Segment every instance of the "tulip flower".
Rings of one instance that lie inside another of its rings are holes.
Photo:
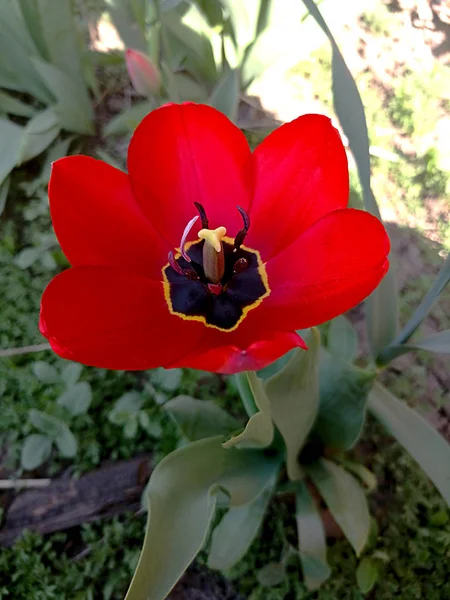
[[[381,221],[366,212],[348,208],[349,184],[346,154],[338,133],[326,116],[307,114],[275,130],[252,153],[243,133],[222,114],[209,106],[188,103],[164,105],[144,118],[130,142],[127,174],[105,163],[86,156],[70,156],[54,162],[49,187],[50,210],[56,235],[72,267],[53,278],[43,294],[39,329],[59,356],[89,365],[112,369],[140,370],[156,367],[189,367],[224,373],[260,369],[295,347],[306,347],[296,331],[326,322],[359,303],[375,289],[388,269],[389,241]]]
[[[161,85],[161,76],[158,67],[143,53],[137,50],[127,49],[125,56],[127,69],[133,86],[137,93],[143,96],[150,97],[157,95]]]

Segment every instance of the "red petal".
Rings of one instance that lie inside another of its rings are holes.
[[[133,274],[118,270],[100,267],[75,267],[64,272],[53,279],[44,292],[41,305],[40,331],[49,340],[54,351],[61,356],[87,365],[110,369],[139,370],[168,365],[190,352],[198,343],[205,329],[201,323],[184,321],[168,312],[161,283]]]
[[[238,344],[238,337],[230,337],[228,345],[227,333],[221,337],[223,345],[210,350],[206,349],[202,352],[189,354],[173,366],[178,366],[203,370],[225,374],[230,374],[245,371],[255,371],[263,368],[279,358],[295,347],[307,348],[301,337],[296,332],[273,332],[261,340],[255,341],[247,345]]]
[[[352,209],[343,209],[327,215],[307,230],[288,248],[266,263],[266,267],[271,293],[254,312],[253,319],[257,319],[266,327],[288,330],[302,329],[325,322],[348,310],[366,298],[378,285],[388,269],[389,239],[383,226],[379,220],[366,212]]]
[[[152,112],[142,121],[131,140],[128,157],[128,167],[133,190],[144,212],[161,234],[173,246],[178,246],[185,226],[197,213],[193,203],[197,201],[204,206],[212,229],[223,225],[233,237],[242,226],[242,221],[235,205],[248,209],[252,190],[251,154],[245,136],[222,114],[211,107],[189,103],[180,105],[170,104]]]
[[[62,248],[72,266],[93,265],[112,266],[120,268],[127,268],[158,279],[161,277],[161,267],[166,261],[168,248],[143,214],[133,195],[128,176],[121,171],[105,163],[86,156],[74,156],[61,159],[54,163],[49,186],[50,209],[55,231]]]
[[[256,186],[255,196],[251,206],[251,227],[245,243],[251,247],[259,249],[266,260],[291,244],[299,235],[327,213],[347,206],[349,195],[349,180],[346,154],[338,132],[326,116],[312,114],[302,116],[291,122],[282,126],[267,137],[255,150]]]

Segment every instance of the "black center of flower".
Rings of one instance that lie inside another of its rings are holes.
[[[219,266],[215,265],[211,266],[211,260],[215,260],[215,251],[209,247],[208,239],[200,239],[181,248],[177,254],[169,253],[169,263],[164,266],[162,271],[164,282],[165,296],[170,312],[184,319],[201,321],[207,326],[229,332],[237,327],[249,311],[257,306],[270,292],[265,269],[258,252],[242,245],[249,226],[247,214],[243,210],[244,229],[239,232],[234,240],[223,236],[220,241]],[[199,210],[202,221],[202,225],[208,227],[208,221],[202,206]]]

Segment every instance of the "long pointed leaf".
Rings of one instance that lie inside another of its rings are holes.
[[[198,441],[183,447],[170,454],[159,463],[152,475],[146,491],[149,515],[143,549],[126,600],[163,600],[184,571],[204,544],[214,512],[219,490],[225,490],[229,495],[231,507],[249,503],[260,494],[278,467],[278,460],[265,457],[262,453],[249,450],[223,449],[221,436]]]
[[[323,523],[316,505],[309,492],[304,482],[299,482],[296,491],[296,519],[299,542],[299,550],[305,583],[309,590],[317,589],[330,576],[331,571],[327,561],[327,550],[326,537]]]
[[[16,165],[18,159],[20,146],[23,134],[23,128],[8,120],[0,118],[0,186]]]
[[[335,110],[348,141],[356,162],[363,193],[366,210],[380,218],[380,213],[371,186],[371,175],[368,132],[364,108],[359,92],[354,79],[346,64],[337,44],[330,30],[322,16],[314,0],[302,0],[306,7],[328,38],[332,48],[333,101]],[[398,303],[392,264],[390,270],[379,286],[372,294],[367,303],[367,319],[369,340],[372,354],[374,358],[395,338],[398,330]]]
[[[359,483],[344,469],[330,461],[323,459],[308,467],[308,472],[319,491],[334,518],[358,556],[364,548],[368,539],[370,528],[370,517],[365,495]]]
[[[368,406],[371,412],[412,456],[425,472],[437,488],[449,506],[450,504],[450,446],[439,433],[416,412],[405,403],[401,401],[380,384],[376,383],[369,396]]]

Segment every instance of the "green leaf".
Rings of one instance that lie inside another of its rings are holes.
[[[27,470],[33,470],[40,466],[50,457],[52,445],[51,440],[46,435],[38,434],[33,434],[26,437],[21,451],[21,466]]]
[[[397,285],[391,259],[391,265],[388,272],[377,288],[367,299],[365,304],[367,332],[371,356],[380,363],[379,357],[383,355],[383,350],[391,344],[397,334],[399,317]]]
[[[241,53],[256,39],[257,22],[260,0],[246,0],[246,3],[241,0],[223,0],[223,4],[231,21],[236,47]]]
[[[318,589],[325,580],[330,576],[331,572],[330,568],[327,562],[327,551],[326,538],[323,523],[318,510],[304,482],[298,482],[296,492],[296,520],[299,543],[299,550],[305,584],[309,590],[313,590]]]
[[[127,420],[124,427],[124,436],[128,439],[132,439],[136,437],[138,430],[139,423],[137,414],[131,414]]]
[[[343,130],[349,141],[350,148],[355,159],[362,188],[365,206],[368,211],[380,219],[380,213],[371,186],[371,175],[368,132],[364,108],[355,80],[347,66],[334,38],[315,3],[314,0],[302,0],[306,7],[328,38],[332,48],[333,101],[335,110]],[[376,290],[371,295],[367,304],[367,321],[369,341],[372,355],[376,357],[396,336],[398,327],[398,300],[394,272],[392,264],[390,270]]]
[[[257,573],[257,579],[260,585],[267,587],[273,587],[278,585],[282,583],[286,576],[286,567],[284,561],[278,563],[276,562],[271,562],[266,565],[260,569]]]
[[[61,428],[59,433],[54,439],[55,444],[57,447],[61,455],[65,458],[72,458],[76,455],[78,446],[77,441],[73,434],[66,424],[61,422]]]
[[[197,441],[178,449],[164,458],[153,471],[146,493],[149,515],[143,549],[126,600],[162,600],[167,594],[204,544],[213,515],[220,490],[224,490],[229,496],[231,506],[239,506],[250,502],[257,497],[273,476],[279,464],[278,459],[265,457],[262,453],[249,450],[223,449],[221,436]]]
[[[197,76],[201,81],[212,82],[217,81],[217,71],[211,41],[214,37],[220,35],[209,26],[205,18],[196,6],[191,4],[182,21],[176,11],[163,14],[162,26],[173,56],[177,55],[186,56],[184,66],[188,72]]]
[[[51,95],[32,63],[32,57],[36,57],[38,53],[25,25],[16,0],[1,0],[0,5],[0,71],[4,71],[0,86],[28,93],[45,104],[52,103]]]
[[[332,462],[322,459],[308,467],[307,471],[328,507],[332,515],[359,557],[367,542],[370,530],[370,517],[365,494],[357,481],[345,470]]]
[[[450,446],[439,433],[416,412],[405,403],[401,401],[380,384],[376,383],[369,396],[368,409],[411,455],[425,472],[437,488],[449,506],[450,504]]]
[[[12,178],[8,177],[1,183],[0,184],[0,216],[1,216],[5,208],[10,186],[11,179]]]
[[[43,58],[66,74],[75,85],[79,94],[85,97],[84,101],[88,102],[88,95],[83,76],[81,57],[81,49],[78,36],[75,27],[76,20],[73,13],[71,0],[59,0],[55,4],[54,0],[37,0],[37,5],[40,18],[40,25],[47,53],[49,59]]]
[[[36,109],[29,104],[25,103],[6,93],[0,90],[0,112],[13,115],[27,117],[33,117],[36,113]]]
[[[208,567],[213,569],[228,570],[244,557],[261,527],[273,490],[276,481],[274,476],[259,495],[251,502],[242,506],[230,508],[213,531],[208,559]]]
[[[208,101],[208,104],[225,114],[231,121],[236,122],[238,109],[240,88],[239,76],[239,72],[236,68],[235,70],[230,70],[224,73],[212,91]]]
[[[183,372],[182,369],[176,368],[171,369],[157,368],[152,373],[152,383],[165,391],[169,392],[173,392],[178,389],[181,383],[182,376]]]
[[[148,48],[144,33],[137,23],[135,14],[129,0],[105,0],[113,22],[126,47],[136,49],[146,53]]]
[[[40,248],[30,247],[22,250],[14,257],[14,264],[21,269],[26,269],[33,265],[40,257],[43,251]]]
[[[403,353],[409,351],[409,347],[403,345],[408,341],[418,328],[429,313],[438,298],[447,285],[450,280],[450,255],[445,261],[440,271],[433,284],[412,316],[389,347],[385,348],[380,354],[378,362],[381,364],[386,364]],[[413,349],[414,343],[411,347]]]
[[[56,99],[57,105],[53,108],[58,115],[61,125],[67,130],[76,133],[89,135],[95,133],[93,122],[93,110],[89,99],[84,89],[79,88],[69,75],[52,65],[40,59],[35,58],[31,61]]]
[[[271,406],[262,382],[255,373],[249,372],[247,375],[248,382],[257,407],[259,411],[252,415],[247,423],[243,432],[233,437],[223,444],[226,449],[235,446],[242,448],[265,448],[271,444],[274,436],[274,428],[272,420]]]
[[[320,336],[317,329],[313,329],[308,351],[298,349],[285,367],[265,382],[264,387],[271,406],[272,418],[285,442],[287,454],[286,458],[287,472],[290,479],[294,480],[302,478],[302,472],[298,463],[298,455],[304,445],[318,413],[319,399],[318,364],[319,360]]]
[[[356,571],[356,578],[358,586],[362,593],[365,594],[371,591],[376,583],[379,577],[379,573],[378,566],[377,562],[372,558],[368,557],[364,557],[360,562]]]
[[[246,411],[248,416],[250,417],[258,411],[249,383],[247,376],[245,372],[241,372],[233,376],[233,381],[240,396],[244,407]]]
[[[50,145],[57,137],[61,131],[61,127],[58,116],[53,108],[49,108],[33,116],[27,124],[24,130],[20,146],[17,164],[18,166],[37,156],[47,149]]]
[[[162,437],[163,432],[160,424],[157,422],[151,420],[149,415],[147,412],[140,410],[138,416],[139,426],[150,436],[158,439],[158,438]]]
[[[65,392],[57,399],[57,403],[69,411],[72,416],[75,416],[85,414],[88,410],[92,401],[92,392],[90,384],[84,381],[69,385]]]
[[[357,335],[352,325],[348,319],[342,315],[331,321],[328,333],[328,341],[327,346],[328,350],[332,355],[349,362],[352,363],[356,355],[358,343]]]
[[[314,431],[321,439],[326,447],[345,450],[351,448],[359,438],[365,419],[367,396],[372,386],[376,376],[376,372],[361,369],[342,360],[336,356],[332,356],[326,350],[322,350],[320,356],[319,374],[320,390],[320,406],[317,420],[314,426]]]
[[[16,165],[19,153],[19,150],[23,134],[23,128],[9,121],[10,120],[0,118],[0,186],[4,181]]]
[[[179,427],[185,437],[190,441],[194,441],[218,435],[226,435],[240,428],[240,423],[211,401],[199,400],[184,395],[180,395],[165,403],[164,408],[171,416]]]
[[[116,401],[108,417],[111,422],[118,425],[123,425],[128,421],[130,416],[136,413],[141,409],[143,402],[141,395],[138,392],[132,391],[124,394]]]
[[[412,346],[412,348],[421,350],[425,350],[438,353],[445,354],[450,354],[450,329],[448,329],[428,337],[422,339],[416,342]]]
[[[132,133],[147,114],[154,108],[153,104],[145,100],[144,102],[138,103],[124,110],[116,116],[111,119],[104,129],[104,133],[106,136],[113,135],[122,135]]]
[[[39,13],[38,0],[19,0],[21,11],[29,33],[33,39],[33,41],[41,57],[45,60],[49,60],[49,55],[42,29],[41,16]]]
[[[343,467],[357,476],[360,481],[364,484],[367,493],[373,492],[377,487],[377,479],[374,473],[372,472],[363,465],[362,464],[346,460],[342,460],[341,463]]]
[[[36,409],[30,409],[28,413],[30,421],[36,429],[45,434],[52,440],[55,441],[56,439],[61,433],[65,426],[65,424],[60,420],[54,417]]]
[[[61,378],[66,385],[67,386],[71,386],[77,383],[81,375],[83,369],[83,365],[75,362],[70,362],[61,370]]]
[[[60,381],[60,376],[58,372],[55,367],[44,361],[37,361],[32,364],[32,370],[34,375],[42,382],[48,384],[52,384],[56,383]]]

